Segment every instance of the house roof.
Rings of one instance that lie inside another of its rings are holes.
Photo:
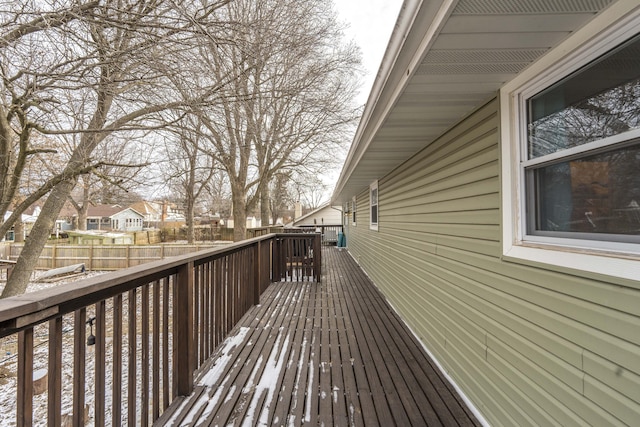
[[[95,218],[97,217],[102,218],[111,217],[119,213],[129,210],[133,212],[141,217],[144,217],[144,215],[136,210],[130,207],[124,208],[118,205],[92,205],[88,207],[87,214],[87,218]]]
[[[121,206],[117,205],[90,205],[87,210],[87,217],[109,217],[115,214],[124,210]]]
[[[617,0],[577,0],[573,1],[549,0],[405,0],[343,168],[332,197],[333,202],[341,204],[365,189],[375,180],[384,176],[441,135],[476,109],[496,96],[500,87],[611,5]]]
[[[141,213],[144,215],[160,215],[161,212],[161,208],[157,208],[153,204],[146,201],[141,201],[133,204],[130,207],[136,211]]]
[[[328,209],[333,209],[330,202],[327,202],[318,207],[317,209],[313,210],[302,216],[293,220],[292,224],[296,225],[295,224],[305,220],[305,219],[310,217],[316,214],[325,209],[330,208]]]

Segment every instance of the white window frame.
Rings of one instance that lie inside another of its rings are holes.
[[[377,180],[370,184],[369,191],[369,203],[370,225],[370,229],[373,230],[378,231],[378,228],[380,219],[379,198],[380,197],[378,184],[378,180]],[[373,206],[376,206],[376,221],[374,224],[372,212]],[[374,189],[376,192],[376,203],[374,204],[371,196]]]
[[[623,1],[612,6],[560,45],[504,86],[500,92],[501,141],[502,159],[502,211],[503,225],[502,230],[503,260],[519,262],[533,262],[636,280],[640,277],[640,245],[632,243],[558,238],[554,237],[534,236],[527,233],[525,216],[526,212],[525,176],[524,172],[526,141],[526,125],[525,102],[531,96],[548,87],[637,34],[640,27],[640,9],[636,3]]]
[[[355,226],[356,226],[356,217],[357,209],[356,196],[354,196],[352,197],[351,206],[352,206],[351,217],[352,225]]]

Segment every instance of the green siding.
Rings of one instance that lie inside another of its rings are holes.
[[[369,230],[368,190],[357,195],[357,225],[346,225],[348,249],[409,325],[489,421],[495,425],[625,425],[640,421],[640,292],[637,285],[600,275],[531,264],[507,262],[501,259],[498,104],[495,99],[388,175],[379,177],[379,231]]]

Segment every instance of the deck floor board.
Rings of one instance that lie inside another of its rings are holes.
[[[412,425],[475,426],[480,425],[448,382],[442,376],[419,343],[348,253],[327,246],[323,251],[323,275],[321,283],[305,282],[281,282],[272,284],[261,297],[261,303],[248,312],[213,356],[198,373],[195,392],[184,400],[181,407],[174,408],[169,424],[201,426],[218,425],[308,425],[401,426]]]

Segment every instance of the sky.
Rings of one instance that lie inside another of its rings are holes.
[[[403,0],[333,0],[340,19],[350,25],[346,30],[347,38],[356,42],[362,50],[363,56],[363,65],[367,73],[364,80],[358,102],[363,105],[367,99],[374,80],[400,10]]]
[[[367,100],[384,54],[398,16],[403,0],[334,0],[339,19],[349,26],[345,30],[345,37],[350,41],[354,41],[362,50],[363,67],[366,73],[363,79],[359,95],[356,100],[358,105],[364,105]],[[327,170],[320,178],[327,187],[323,199],[328,200],[332,193],[341,171],[341,165],[337,169]]]

